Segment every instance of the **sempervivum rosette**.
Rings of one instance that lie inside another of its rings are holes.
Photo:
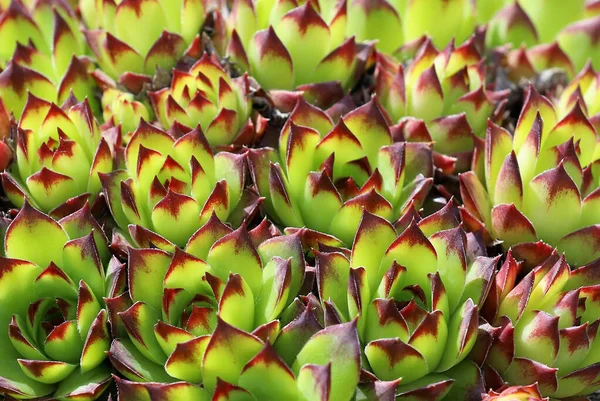
[[[223,221],[227,220],[242,202],[246,169],[245,155],[222,152],[214,155],[199,126],[186,133],[180,132],[178,138],[143,121],[131,138],[124,152],[126,168],[107,174],[101,175],[102,183],[114,219],[123,231],[129,231],[135,242],[139,244],[142,237],[155,237],[151,242],[169,250],[173,250],[173,244],[182,248],[191,236],[215,213]]]
[[[472,38],[455,49],[453,42],[440,53],[428,39],[422,44],[414,60],[406,68],[388,56],[379,55],[377,62],[375,93],[383,106],[389,114],[394,122],[405,116],[420,118],[428,122],[439,117],[464,112],[475,133],[482,132],[486,121],[494,112],[500,93],[490,91],[486,88],[485,75],[485,65],[475,45],[474,38]]]
[[[251,110],[251,103],[249,97],[249,84],[246,76],[235,79],[231,79],[221,66],[216,57],[205,54],[186,72],[175,70],[170,87],[149,93],[158,119],[165,129],[171,128],[175,122],[190,127],[200,126],[211,146],[228,145],[234,142],[239,135],[243,136],[245,130],[251,129],[249,118]]]
[[[333,235],[347,244],[351,243],[364,208],[391,221],[397,220],[405,209],[413,202],[418,206],[422,204],[432,184],[433,167],[431,149],[427,143],[392,143],[392,137],[386,120],[376,102],[371,101],[365,105],[347,114],[334,126],[325,113],[302,102],[298,104],[281,132],[279,155],[276,150],[269,148],[250,150],[249,156],[253,178],[260,195],[266,198],[265,203],[268,215],[287,227],[305,227]]]
[[[298,90],[304,92],[304,96],[312,101],[324,103],[331,101],[331,97],[335,95],[343,96],[343,90],[349,89],[355,82],[370,52],[363,55],[361,51],[371,47],[356,44],[354,38],[345,39],[345,6],[343,2],[334,8],[323,8],[320,15],[315,9],[316,3],[309,2],[297,7],[294,2],[256,2],[249,0],[235,0],[230,18],[231,38],[226,52],[241,69],[250,73],[265,90]]]
[[[535,384],[525,386],[516,386],[508,387],[497,391],[489,390],[491,391],[483,396],[482,401],[549,401],[549,399],[543,397],[540,393],[537,385]]]
[[[392,381],[402,378],[396,400],[426,399],[431,400],[455,400],[467,398],[464,389],[452,390],[456,372],[477,371],[470,362],[463,362],[474,346],[478,330],[478,308],[488,294],[497,259],[480,256],[469,256],[467,249],[467,236],[458,220],[458,209],[450,203],[439,212],[423,220],[413,219],[399,235],[394,227],[387,221],[365,210],[350,255],[335,251],[316,253],[316,272],[320,298],[327,301],[342,321],[358,316],[358,329],[370,369],[379,380]]]
[[[56,57],[58,71],[67,66],[70,59],[73,55],[81,55],[85,53],[85,40],[79,29],[79,22],[75,13],[66,0],[43,0],[23,2],[22,0],[1,0],[0,5],[0,36],[2,40],[2,46],[0,50],[0,68],[4,67],[11,58],[19,44],[24,45],[30,45],[45,55]]]
[[[581,265],[599,257],[597,242],[600,219],[598,215],[598,180],[597,163],[589,164],[593,159],[597,140],[595,131],[578,107],[557,124],[553,109],[549,101],[530,88],[529,95],[517,126],[514,138],[505,130],[491,123],[488,127],[484,148],[475,159],[475,170],[460,175],[461,195],[469,218],[481,221],[493,237],[502,241],[505,248],[521,243],[534,242],[541,239],[567,253],[568,261],[575,265]]]
[[[109,257],[107,241],[100,227],[91,215],[87,206],[57,222],[26,203],[7,230],[5,244],[5,257],[0,258],[0,358],[0,393],[19,399],[39,399],[43,397],[59,400],[95,400],[109,386],[112,372],[105,361],[110,344],[109,317],[103,297],[114,297],[124,290],[126,282],[125,267],[113,259],[107,264]]]
[[[135,95],[131,93],[122,91],[116,88],[110,87],[103,91],[101,102],[102,106],[102,113],[104,121],[102,128],[106,130],[113,127],[120,127],[120,131],[124,142],[127,143],[142,120],[147,121],[151,121],[152,113],[151,107],[143,101],[137,100]]]
[[[5,192],[12,203],[20,207],[26,199],[41,210],[58,215],[77,206],[81,207],[87,200],[93,201],[100,191],[101,185],[98,173],[107,173],[113,170],[113,159],[110,146],[101,136],[100,131],[87,101],[76,104],[64,111],[56,105],[30,95],[23,113],[17,127],[16,158],[11,171],[2,173],[2,182]]]
[[[75,14],[64,1],[37,1],[30,13],[20,0],[13,0],[8,9],[0,14],[0,36],[2,40],[2,49],[0,49],[0,67],[5,68],[0,74],[0,94],[6,106],[18,118],[21,114],[29,92],[47,101],[61,104],[66,101],[71,92],[81,101],[87,96],[94,111],[99,109],[94,95],[94,83],[88,73],[91,63],[84,58],[76,56],[86,53],[83,37],[79,31],[78,24]],[[20,38],[13,43],[10,37]],[[2,54],[9,51],[3,60]]]
[[[542,395],[560,399],[591,394],[600,387],[597,378],[600,373],[600,356],[598,352],[600,341],[598,330],[600,324],[598,264],[594,263],[572,271],[563,256],[539,242],[536,246],[536,259],[542,259],[541,263],[519,280],[521,265],[510,253],[497,275],[496,282],[484,307],[484,315],[490,324],[481,325],[482,337],[492,340],[480,349],[486,351],[485,368],[487,382],[497,382],[498,375],[510,385],[530,385],[537,383]],[[548,259],[543,259],[545,253]]]
[[[287,364],[270,342],[277,338],[278,332],[271,330],[269,334],[275,337],[265,337],[265,333],[255,334],[245,332],[219,319],[215,330],[212,334],[201,337],[205,343],[199,354],[196,369],[202,368],[202,374],[193,382],[161,383],[141,383],[117,379],[119,394],[125,399],[149,399],[151,395],[165,401],[175,401],[186,399],[205,401],[294,401],[299,400],[322,401],[348,401],[357,399],[376,401],[393,401],[398,381],[388,382],[373,380],[358,384],[361,372],[360,349],[355,322],[330,325],[322,330],[317,321],[305,320],[295,322],[294,334],[299,351],[291,364]],[[283,337],[291,334],[284,329],[280,332]],[[200,381],[200,376],[204,385],[192,384]],[[311,338],[314,329],[318,330]],[[303,328],[306,333],[299,333]]]
[[[79,0],[83,20],[89,30],[85,32],[89,44],[102,70],[116,80],[125,72],[153,75],[156,67],[169,68],[174,66],[199,33],[205,18],[204,1],[198,0]]]
[[[214,391],[218,378],[237,384],[237,377],[246,363],[261,349],[268,338],[274,342],[280,329],[279,316],[296,297],[304,280],[305,264],[300,234],[278,236],[262,241],[242,227],[234,231],[214,217],[192,237],[184,251],[177,248],[173,255],[158,249],[130,249],[128,268],[129,295],[108,301],[110,313],[119,321],[114,325],[119,331],[118,338],[113,341],[109,356],[115,367],[127,378],[132,381],[169,383],[181,380],[204,385],[205,390]]]

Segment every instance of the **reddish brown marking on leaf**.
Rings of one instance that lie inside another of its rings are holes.
[[[423,356],[413,347],[397,338],[391,338],[387,339],[382,339],[371,342],[368,346],[377,348],[387,355],[387,357],[391,366],[394,366],[400,363],[406,358],[418,358],[423,359]]]
[[[40,377],[43,376],[45,370],[50,368],[54,366],[59,366],[64,364],[63,362],[47,361],[40,361],[32,360],[18,359],[19,362],[32,374],[36,377]]]
[[[200,307],[194,306],[191,313],[189,318],[186,323],[185,328],[189,331],[193,331],[197,328],[201,327],[203,329],[207,332],[212,332],[213,328],[210,324],[210,317],[215,314],[214,309],[206,307]]]
[[[131,179],[120,182],[121,190],[121,200],[125,206],[129,208],[133,212],[135,213],[138,218],[141,218],[140,213],[137,207],[134,196],[133,191],[131,187]]]
[[[412,298],[409,303],[400,310],[402,316],[408,325],[413,332],[420,323],[421,323],[428,313],[415,302]]]
[[[355,38],[351,37],[346,40],[338,47],[328,54],[320,63],[323,64],[337,60],[343,60],[347,68],[350,68],[357,59],[357,53],[358,49],[356,45]]]
[[[287,61],[291,68],[292,65],[292,60],[290,55],[285,46],[277,36],[272,26],[265,30],[257,32],[254,36],[255,45],[261,59],[272,54]]]

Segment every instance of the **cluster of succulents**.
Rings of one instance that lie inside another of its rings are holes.
[[[117,401],[588,401],[600,390],[600,64],[600,0],[0,0],[0,400]]]

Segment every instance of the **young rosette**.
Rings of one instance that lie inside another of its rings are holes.
[[[322,104],[338,100],[330,98],[336,96],[343,97],[343,90],[348,90],[354,85],[370,54],[371,45],[358,45],[353,37],[345,39],[346,19],[346,2],[339,2],[335,5],[324,0],[320,14],[315,8],[319,5],[309,1],[297,7],[296,2],[235,0],[229,22],[231,36],[226,53],[240,69],[249,72],[265,90],[297,90],[303,92],[306,98]]]
[[[106,239],[100,227],[91,215],[87,205],[57,222],[26,203],[7,230],[4,248],[5,257],[0,257],[0,359],[0,393],[17,399],[96,400],[111,382],[111,371],[106,360],[110,344],[107,312],[104,297],[116,297],[126,286],[125,266],[113,259],[108,264],[109,254]]]
[[[540,394],[537,384],[526,386],[516,386],[508,387],[498,391],[491,390],[488,394],[483,395],[482,401],[549,401],[549,398],[545,398]]]
[[[79,22],[75,13],[66,0],[41,1],[3,0],[0,5],[0,36],[2,40],[2,46],[0,50],[0,68],[4,68],[13,55],[16,49],[21,45],[25,46],[29,45],[47,56],[53,56],[57,64],[55,67],[59,69],[66,67],[72,56],[85,54],[86,47],[84,38],[79,29]]]
[[[398,235],[395,227],[384,219],[365,211],[357,231],[350,255],[336,251],[316,252],[316,276],[320,300],[343,321],[358,317],[358,331],[370,369],[379,380],[390,381],[401,379],[396,400],[457,400],[468,399],[463,386],[453,388],[455,383],[468,381],[476,388],[481,379],[479,370],[465,359],[474,347],[478,331],[478,309],[489,292],[498,259],[471,255],[468,251],[467,236],[460,223],[456,206],[449,204],[439,212],[421,220],[412,212],[402,226],[407,227]]]
[[[164,129],[170,129],[175,122],[188,127],[195,127],[199,125],[203,131],[207,140],[212,147],[231,144],[238,139],[242,140],[253,128],[249,119],[252,108],[249,96],[250,91],[248,79],[246,75],[232,80],[221,66],[216,56],[205,53],[187,72],[174,70],[171,86],[149,94],[157,117]]]
[[[410,116],[422,119],[428,122],[440,117],[464,112],[475,134],[483,132],[487,119],[491,117],[503,93],[490,90],[486,87],[486,69],[473,37],[455,49],[453,41],[441,52],[434,47],[429,39],[423,43],[411,64],[406,68],[390,57],[379,54],[377,59],[375,93],[382,105],[389,114],[393,122],[397,122],[401,117]]]
[[[424,143],[393,143],[388,123],[375,100],[348,113],[334,125],[325,112],[301,100],[295,108],[281,132],[279,152],[271,148],[253,149],[248,152],[253,180],[260,195],[265,198],[264,204],[268,215],[286,227],[305,227],[335,236],[346,244],[351,244],[364,209],[392,221],[397,220],[412,203],[420,208],[432,185],[433,165],[431,147]]]
[[[598,213],[598,164],[595,160],[596,132],[581,110],[579,104],[563,119],[557,123],[555,112],[549,101],[530,88],[526,102],[515,131],[514,139],[508,132],[492,123],[488,126],[484,146],[475,158],[474,170],[460,175],[460,191],[465,206],[464,213],[469,216],[469,220],[482,222],[493,238],[501,240],[505,249],[517,244],[534,242],[540,239],[566,253],[570,264],[579,266],[600,257],[597,245],[600,232],[600,217]]]
[[[205,20],[205,9],[203,0],[79,0],[82,17],[88,29],[85,33],[90,47],[103,71],[114,79],[118,79],[124,72],[153,75],[157,67],[168,69],[173,67],[198,35]]]
[[[124,152],[125,168],[101,175],[102,184],[111,213],[118,225],[125,233],[129,232],[135,244],[145,243],[145,238],[151,237],[154,245],[170,251],[176,246],[184,247],[188,240],[214,213],[224,222],[233,215],[242,214],[247,204],[243,202],[246,171],[246,155],[223,152],[214,155],[199,126],[177,138],[170,134],[142,120],[139,126],[132,136]]]
[[[72,9],[63,1],[37,1],[30,12],[20,0],[13,0],[8,8],[2,13],[0,8],[0,36],[2,40],[2,49],[0,49],[0,70],[5,69],[0,74],[0,95],[11,112],[19,119],[29,93],[48,101],[63,104],[72,92],[79,101],[88,97],[94,111],[98,111],[98,105],[94,95],[95,84],[87,72],[92,66],[90,61],[78,55],[85,55],[86,48],[84,39],[79,30],[77,17]],[[14,42],[9,39],[15,35]]]
[[[496,278],[495,283],[483,309],[483,314],[488,322],[480,327],[482,343],[478,349],[486,354],[484,369],[487,382],[494,383],[502,380],[511,385],[532,385],[537,383],[541,395],[555,399],[569,399],[573,397],[589,395],[599,389],[600,361],[598,328],[600,324],[598,264],[594,263],[571,271],[564,256],[539,242],[533,249],[534,258],[543,260],[522,278],[524,266],[537,263],[527,258],[523,261],[517,260],[510,251]],[[537,251],[546,247],[550,249],[549,253]]]
[[[120,127],[120,131],[124,142],[127,143],[142,120],[151,121],[154,116],[152,112],[152,108],[145,102],[141,100],[137,100],[135,95],[131,93],[122,91],[116,88],[107,88],[103,93],[101,101],[102,107],[102,113],[104,121],[102,128],[107,129],[114,127]]]
[[[30,95],[16,130],[17,134],[15,160],[11,171],[2,173],[2,184],[5,192],[11,202],[18,207],[22,207],[25,198],[38,209],[62,217],[65,212],[82,206],[86,200],[93,201],[100,192],[101,185],[98,173],[107,173],[113,170],[113,158],[110,146],[101,136],[99,128],[87,100],[76,104],[65,110],[56,105]]]

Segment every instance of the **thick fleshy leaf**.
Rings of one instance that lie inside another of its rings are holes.
[[[331,393],[342,399],[348,399],[353,395],[360,376],[360,354],[356,320],[351,322],[327,327],[313,336],[304,346],[298,355],[293,365],[294,371],[298,374],[303,366],[307,364],[316,364],[325,365],[331,362]]]

